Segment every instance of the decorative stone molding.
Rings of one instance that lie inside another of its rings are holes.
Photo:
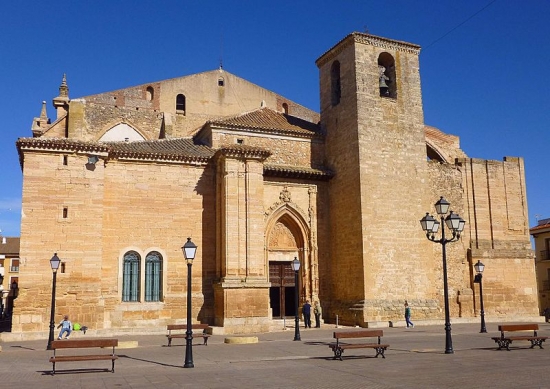
[[[288,186],[285,186],[281,192],[279,198],[281,201],[286,202],[290,202],[291,200],[291,194],[289,190],[288,191]]]
[[[268,247],[273,250],[273,249],[282,250],[297,250],[297,244],[294,236],[287,226],[282,223],[277,222],[273,228],[270,234],[269,238]]]
[[[84,152],[105,153],[109,151],[109,147],[105,145],[101,145],[96,143],[80,141],[74,141],[64,138],[21,138],[15,143],[19,151],[24,150],[47,151]]]
[[[330,180],[334,175],[334,173],[328,169],[322,170],[305,167],[301,167],[278,165],[269,165],[265,164],[264,167],[264,176],[277,177],[289,178],[308,179],[326,181]]]
[[[317,67],[321,67],[339,55],[342,51],[353,43],[366,44],[388,50],[399,51],[418,55],[420,52],[420,46],[402,41],[398,41],[367,34],[355,32],[348,35],[320,57],[316,62]]]
[[[237,145],[239,146],[226,147],[220,148],[216,153],[214,157],[217,158],[222,157],[220,156],[226,157],[242,159],[257,159],[263,161],[273,154],[265,149],[257,147],[252,147],[244,145]]]
[[[66,138],[42,138],[22,138],[15,142],[21,156],[22,151],[34,151],[71,152],[95,154],[109,157],[105,159],[114,159],[136,161],[162,161],[176,163],[200,164],[205,165],[210,161],[212,154],[211,150],[203,146],[197,145],[193,145],[190,139],[161,140],[137,142],[120,142],[102,143],[81,141],[77,141]]]
[[[291,201],[290,195],[291,197],[290,191],[288,191],[288,187],[285,186],[281,193],[279,198],[282,200],[275,203],[265,211],[265,220],[268,220],[273,213],[281,208],[285,207],[285,206],[295,211],[302,217],[304,221],[308,221],[307,213],[302,210],[299,205]]]

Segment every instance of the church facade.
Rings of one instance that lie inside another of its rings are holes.
[[[186,321],[187,267],[181,249],[189,236],[199,249],[192,266],[192,319],[218,327],[226,334],[271,330],[275,319],[294,316],[294,298],[322,302],[324,321],[367,327],[387,325],[401,320],[405,299],[414,309],[416,322],[442,320],[444,302],[441,246],[428,241],[418,222],[442,195],[467,223],[459,241],[446,246],[451,319],[471,319],[479,315],[479,298],[473,265],[480,259],[485,265],[483,290],[486,317],[502,320],[538,316],[537,291],[529,233],[523,159],[511,156],[499,162],[468,157],[459,147],[459,138],[424,124],[417,45],[361,33],[351,33],[318,58],[321,105],[318,113],[221,69],[79,98],[70,98],[65,76],[53,103],[57,117],[50,119],[44,102],[40,116],[33,120],[32,136],[17,140],[23,175],[19,292],[13,315],[12,333],[43,333],[48,330],[52,281],[49,259],[56,253],[62,262],[56,277],[56,321],[63,314],[99,333],[145,332]],[[301,262],[297,286],[290,264],[295,257]]]

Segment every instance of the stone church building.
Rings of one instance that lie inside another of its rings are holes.
[[[523,159],[514,156],[498,161],[470,158],[459,147],[459,138],[424,124],[417,45],[362,33],[351,33],[319,57],[320,114],[221,69],[73,99],[65,76],[53,101],[56,117],[49,118],[45,102],[39,117],[33,120],[32,134],[17,141],[23,176],[19,287],[13,318],[12,333],[44,334],[49,328],[52,275],[49,260],[56,252],[62,262],[56,278],[56,322],[65,314],[100,334],[164,330],[166,324],[186,322],[187,268],[181,248],[189,236],[199,248],[192,267],[192,321],[210,324],[225,334],[272,330],[277,318],[295,316],[294,294],[298,292],[300,302],[320,300],[325,322],[364,326],[387,326],[402,320],[405,299],[413,307],[415,322],[441,322],[444,308],[442,246],[428,241],[418,221],[428,212],[434,214],[434,203],[443,195],[466,222],[460,241],[446,245],[451,320],[474,320],[479,314],[479,291],[473,266],[479,259],[486,265],[483,280],[485,312],[488,321],[538,317],[534,256],[530,245]],[[297,286],[290,264],[295,257],[301,262]]]

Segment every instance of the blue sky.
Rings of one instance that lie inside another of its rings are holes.
[[[22,175],[15,146],[17,138],[31,136],[31,120],[39,115],[42,101],[46,100],[50,119],[56,116],[50,101],[57,95],[62,76],[66,72],[70,97],[74,98],[215,69],[219,66],[221,56],[226,70],[317,111],[319,107],[318,72],[314,62],[318,57],[350,32],[359,31],[418,44],[423,47],[420,58],[425,123],[460,137],[461,147],[470,157],[500,160],[505,156],[519,156],[525,159],[530,226],[536,225],[536,219],[550,217],[548,158],[550,154],[550,133],[548,129],[550,110],[550,52],[548,42],[550,35],[550,2],[543,0],[490,0],[296,1],[180,1],[110,0],[54,2],[21,0],[0,3],[0,110],[2,117],[0,128],[0,228],[4,236],[19,236],[20,227]]]

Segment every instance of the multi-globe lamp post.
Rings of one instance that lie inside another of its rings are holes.
[[[300,261],[295,257],[291,264],[293,270],[295,275],[295,330],[294,341],[301,341],[299,326],[299,316],[298,312],[299,300],[299,279],[298,274],[300,267]]]
[[[56,286],[56,275],[60,265],[61,261],[56,252],[50,260],[50,264],[53,275],[52,287],[51,306],[50,318],[49,331],[49,337],[47,346],[47,350],[51,350],[52,341],[54,340],[55,318],[55,308]]]
[[[448,289],[446,250],[446,244],[460,240],[460,235],[464,228],[465,222],[460,216],[452,211],[445,217],[451,204],[441,196],[435,205],[436,211],[440,218],[440,222],[428,213],[420,220],[423,231],[425,231],[427,239],[435,243],[441,244],[442,248],[443,273],[444,289],[445,319],[445,326],[446,338],[445,353],[450,354],[454,353],[452,343]],[[445,223],[452,233],[452,238],[446,238],[445,233]],[[441,238],[436,240],[436,236],[441,226]]]
[[[192,313],[192,302],[191,271],[194,258],[196,253],[197,247],[191,240],[191,238],[187,238],[187,241],[182,248],[183,253],[187,264],[188,273],[187,280],[187,319],[186,342],[186,348],[185,357],[184,368],[193,368],[194,366],[192,351],[192,321],[191,317]]]
[[[475,269],[477,274],[476,275],[474,279],[474,283],[479,283],[480,297],[480,306],[481,310],[480,314],[481,318],[481,328],[480,333],[485,333],[488,331],[486,330],[485,317],[483,295],[482,278],[482,274],[484,270],[485,265],[479,260],[478,261],[474,266]]]

